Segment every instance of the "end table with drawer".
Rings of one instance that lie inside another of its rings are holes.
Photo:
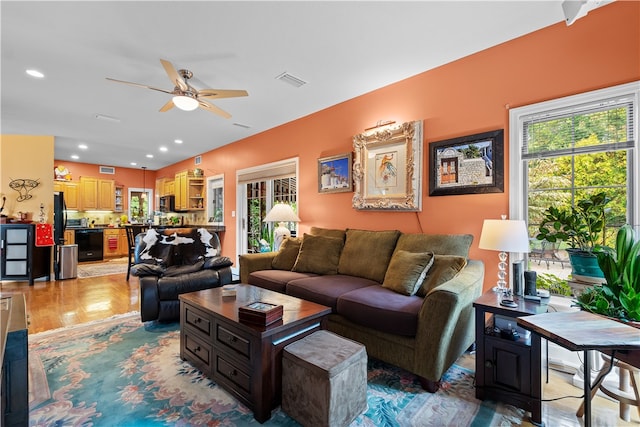
[[[500,305],[501,295],[490,290],[477,299],[473,304],[475,308],[476,346],[476,397],[481,400],[493,400],[508,403],[531,412],[531,422],[536,425],[545,425],[542,421],[542,386],[541,369],[542,361],[540,336],[532,333],[529,338],[521,337],[515,341],[492,333],[495,316],[502,316],[513,318],[512,327],[516,327],[517,323],[515,319],[519,317],[533,315],[547,312],[547,304],[527,300],[521,297],[513,297],[518,307],[511,308]]]

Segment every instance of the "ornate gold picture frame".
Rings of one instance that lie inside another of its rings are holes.
[[[353,167],[353,178],[355,186],[355,193],[353,197],[353,208],[362,210],[422,211],[422,121],[411,121],[400,125],[392,126],[354,136],[353,140],[355,155]]]

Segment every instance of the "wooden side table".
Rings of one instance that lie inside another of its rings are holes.
[[[638,329],[618,321],[584,311],[568,312],[547,313],[518,319],[518,324],[532,331],[532,336],[542,337],[571,351],[584,351],[584,373],[591,372],[590,361],[588,350],[597,350],[605,352],[616,350],[640,350],[640,333]],[[591,427],[591,385],[589,375],[585,373],[584,384],[584,427]]]
[[[521,297],[514,297],[517,307],[511,308],[500,305],[500,295],[490,290],[474,301],[476,333],[476,397],[481,400],[492,400],[501,401],[524,409],[531,412],[531,422],[542,427],[542,386],[541,369],[542,361],[540,336],[532,333],[528,339],[521,337],[515,341],[487,332],[487,326],[492,329],[496,315],[513,318],[512,327],[516,327],[517,323],[515,319],[522,316],[528,316],[547,312],[547,305],[535,302],[526,301]]]

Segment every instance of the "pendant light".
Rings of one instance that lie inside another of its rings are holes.
[[[142,168],[143,172],[143,191],[141,197],[141,199],[146,199],[147,195],[146,194],[146,188],[145,173],[146,167],[143,166]]]

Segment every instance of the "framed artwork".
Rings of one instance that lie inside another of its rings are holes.
[[[431,143],[429,153],[430,174],[429,185],[429,196],[495,193],[504,192],[504,131],[501,129],[482,133]]]
[[[353,170],[354,177],[355,191],[353,198],[353,207],[362,210],[377,210],[420,211],[422,207],[422,121],[413,121],[354,136],[353,140],[355,155]]]
[[[352,153],[346,153],[334,156],[326,157],[318,159],[318,191],[321,193],[352,192]]]

